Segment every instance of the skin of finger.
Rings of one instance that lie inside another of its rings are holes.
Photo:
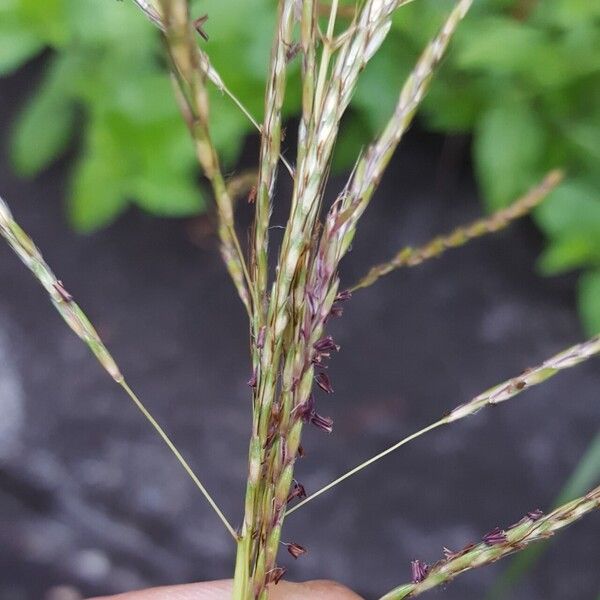
[[[230,580],[222,580],[213,582],[157,588],[107,597],[92,599],[90,600],[229,600],[231,596],[232,585]],[[360,596],[338,583],[329,581],[312,581],[303,583],[280,582],[277,586],[271,586],[270,595],[272,600],[361,600]]]

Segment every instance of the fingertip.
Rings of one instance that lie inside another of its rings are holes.
[[[309,598],[312,600],[362,600],[362,598],[345,586],[337,582],[328,580],[315,580],[301,583],[283,582],[270,588],[271,600],[305,600]]]

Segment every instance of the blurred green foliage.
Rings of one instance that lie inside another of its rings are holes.
[[[589,330],[600,331],[600,34],[600,3],[587,0],[479,0],[462,27],[422,109],[423,121],[430,129],[451,134],[471,132],[475,171],[489,209],[497,209],[514,199],[551,167],[564,166],[569,174],[567,181],[534,215],[549,242],[538,266],[547,275],[583,267],[578,294],[582,316]],[[72,225],[87,232],[110,222],[132,202],[155,214],[181,216],[196,213],[205,207],[192,148],[176,107],[165,68],[159,35],[130,2],[101,0],[0,0],[0,74],[9,74],[46,48],[52,49],[45,74],[14,125],[11,154],[17,171],[34,176],[62,153],[74,138],[83,144],[71,177],[68,204]],[[389,116],[404,78],[454,2],[450,0],[417,0],[398,12],[390,37],[366,70],[353,101],[353,110],[343,126],[334,165],[336,169],[348,168],[358,152]],[[263,92],[275,13],[273,0],[202,0],[194,2],[194,14],[208,13],[210,41],[204,46],[228,86],[258,118],[263,112]],[[215,140],[227,168],[233,166],[252,127],[231,103],[212,90],[212,122]],[[291,65],[291,83],[286,102],[287,115],[297,114],[300,104],[297,58]]]

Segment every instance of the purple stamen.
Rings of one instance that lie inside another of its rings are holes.
[[[329,394],[331,394],[334,392],[329,376],[324,372],[320,372],[315,376],[315,380],[318,386],[324,391]]]
[[[335,298],[335,302],[343,302],[349,300],[352,296],[352,292],[349,290],[344,290],[346,291],[339,292]]]
[[[286,573],[286,569],[283,567],[276,567],[267,572],[266,577],[267,583],[272,583],[276,586]]]
[[[497,527],[485,535],[482,539],[484,543],[491,546],[505,543],[507,538],[505,532],[498,527]]]
[[[306,498],[307,495],[304,486],[295,480],[293,481],[293,487],[288,496],[287,501],[288,503],[292,500],[296,498],[301,499]]]
[[[264,346],[266,330],[266,326],[262,326],[259,330],[256,341],[256,345],[257,349],[262,349]]]
[[[427,575],[429,568],[427,564],[417,559],[412,561],[411,562],[411,574],[412,582],[416,584],[423,581]]]
[[[289,543],[285,544],[290,555],[295,559],[297,559],[307,553],[307,549],[299,544],[295,543]]]
[[[314,425],[318,428],[328,433],[332,433],[333,427],[333,419],[329,417],[324,417],[315,412],[310,419],[310,423]]]
[[[315,342],[313,348],[319,353],[324,353],[334,351],[339,351],[340,346],[334,343],[332,336],[327,336]]]
[[[343,313],[343,309],[341,306],[337,306],[333,305],[331,309],[329,315],[329,317],[341,317]]]
[[[544,516],[544,512],[539,509],[536,509],[533,511],[528,512],[526,516],[531,520],[535,522]]]

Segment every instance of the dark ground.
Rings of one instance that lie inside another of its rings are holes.
[[[133,407],[54,312],[36,283],[6,247],[0,247],[0,599],[5,600],[68,598],[50,589],[66,584],[89,596],[147,586],[225,577],[232,573],[233,548],[227,535],[180,468]],[[336,427],[332,437],[310,430],[304,438],[308,454],[298,467],[298,477],[310,491],[479,392],[584,338],[574,309],[573,279],[541,279],[533,266],[543,243],[530,222],[522,222],[505,232],[453,252],[418,269],[398,273],[357,294],[332,330],[343,349],[330,368],[337,391],[331,400],[322,400],[323,412],[334,416]],[[65,188],[65,163],[33,182],[19,181],[10,173],[4,151],[0,168],[0,190],[25,228],[33,235],[49,262],[94,321],[131,382],[232,519],[240,521],[249,426],[247,332],[244,315],[212,243],[204,250],[190,243],[185,222],[152,219],[133,210],[112,227],[89,237],[76,236],[66,225],[61,204]],[[283,538],[307,545],[310,554],[295,563],[283,557],[291,578],[335,578],[371,598],[408,579],[410,558],[437,561],[443,546],[458,548],[496,526],[514,522],[528,509],[548,507],[598,429],[600,370],[597,360],[563,374],[503,406],[422,438],[290,517]],[[440,140],[413,133],[390,169],[342,272],[347,283],[406,243],[419,243],[480,213],[469,168],[453,183],[439,174]],[[539,564],[509,597],[515,600],[596,599],[600,586],[600,515],[595,514],[562,533]],[[498,566],[466,574],[446,589],[429,595],[446,600],[479,599],[502,568]],[[11,80],[0,87],[2,133],[24,97]]]

